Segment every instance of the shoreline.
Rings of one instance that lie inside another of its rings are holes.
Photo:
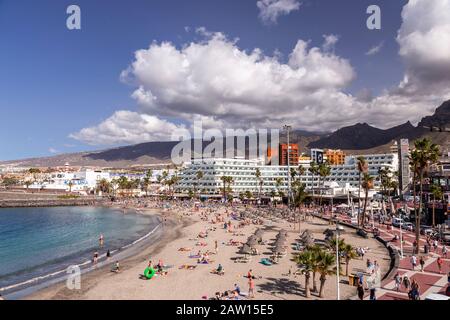
[[[181,233],[180,229],[191,223],[185,220],[180,223],[176,222],[172,217],[166,217],[166,222],[159,225],[158,234],[153,237],[151,236],[138,243],[131,245],[123,251],[121,256],[117,255],[111,257],[109,261],[87,272],[82,274],[81,283],[81,290],[69,290],[63,282],[66,279],[35,290],[19,298],[25,300],[59,300],[78,299],[82,297],[84,293],[99,282],[106,281],[108,277],[115,275],[110,270],[110,266],[119,258],[122,270],[143,261],[147,261],[149,256],[156,254],[169,242],[180,237]],[[140,214],[155,214],[150,211],[160,211],[157,209],[148,209]]]
[[[120,247],[111,251],[111,257],[106,260],[106,253],[99,256],[99,260],[98,264],[94,266],[91,260],[87,260],[79,263],[78,265],[81,269],[81,274],[83,278],[90,273],[101,269],[105,269],[118,259],[128,259],[137,254],[142,247],[150,245],[151,242],[156,241],[163,235],[162,211],[157,209],[150,209],[142,210],[135,208],[126,208],[126,211],[133,212],[133,214],[154,216],[158,223],[153,224],[153,228],[143,235],[129,243],[127,243]],[[67,268],[45,274],[3,287],[0,291],[1,297],[7,300],[12,300],[23,299],[30,295],[50,287],[60,285],[68,279]],[[104,207],[116,210],[124,209],[119,207],[100,205],[94,205],[94,207]]]
[[[24,297],[33,300],[194,300],[201,300],[213,297],[215,293],[231,289],[235,282],[245,290],[247,286],[245,275],[250,268],[256,275],[256,300],[301,300],[306,299],[304,295],[304,276],[289,273],[290,269],[295,271],[296,265],[291,259],[296,252],[290,245],[298,236],[298,232],[287,220],[269,219],[264,225],[250,224],[240,227],[236,226],[236,231],[230,232],[223,228],[220,222],[213,222],[205,217],[227,216],[226,209],[222,208],[211,215],[207,208],[199,212],[187,210],[164,210],[163,216],[167,218],[167,228],[157,243],[151,244],[127,259],[121,261],[121,272],[117,274],[101,268],[86,275],[82,278],[81,290],[69,290],[62,284],[52,286]],[[346,226],[345,238],[360,246],[367,246],[371,248],[366,257],[379,261],[382,274],[388,273],[390,261],[386,248],[375,239],[360,239]],[[262,228],[265,243],[257,246],[260,253],[248,263],[236,263],[235,259],[240,247],[228,243],[233,240],[241,243],[258,228]],[[277,264],[268,267],[259,263],[260,259],[268,254],[277,232],[284,229],[288,231],[287,255]],[[170,266],[168,275],[158,275],[150,280],[142,280],[138,278],[151,259],[155,264],[161,258],[165,264]],[[314,218],[304,223],[302,227],[310,229],[318,241],[323,241],[323,232],[329,225],[321,219]],[[334,299],[336,292],[334,287],[335,277],[331,276],[325,286],[325,298],[319,298],[315,292],[309,300],[325,300]],[[199,250],[211,252],[212,264],[203,265],[192,259],[191,255]],[[341,299],[351,299],[355,293],[355,287],[341,283]],[[352,260],[351,270],[365,272],[365,261],[361,259]],[[224,276],[217,276],[209,272],[220,262],[227,271]],[[210,235],[205,239],[199,239],[196,235],[206,231]],[[196,265],[195,269],[189,270],[180,267],[186,265]],[[219,243],[218,251],[214,253],[214,241]],[[186,247],[191,248],[186,253],[179,249]],[[205,246],[198,246],[199,242],[204,242]]]

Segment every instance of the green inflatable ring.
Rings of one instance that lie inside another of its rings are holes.
[[[155,269],[148,267],[147,267],[144,272],[144,274],[145,278],[149,279],[153,279],[152,278],[155,274]]]

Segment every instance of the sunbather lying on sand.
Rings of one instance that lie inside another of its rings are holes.
[[[183,248],[179,248],[178,251],[182,251],[183,252],[187,251],[191,251],[192,249],[188,247],[181,247]]]
[[[198,266],[194,265],[189,265],[183,264],[185,265],[182,265],[178,268],[181,269],[192,270],[196,268]]]

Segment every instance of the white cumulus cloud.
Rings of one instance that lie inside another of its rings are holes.
[[[152,116],[135,112],[122,110],[123,111],[116,111],[112,116],[95,126],[85,128],[76,133],[71,134],[70,137],[92,145],[130,144],[154,141],[170,141],[171,135],[175,130],[184,128],[184,126],[175,124]]]
[[[259,9],[259,16],[262,21],[267,24],[272,23],[276,23],[279,17],[283,15],[286,15],[295,10],[299,10],[301,3],[297,0],[260,0],[257,2],[257,6]]]
[[[279,128],[287,122],[297,129],[314,130],[333,130],[360,122],[366,122],[384,129],[410,120],[413,124],[425,115],[431,114],[442,101],[450,98],[450,5],[450,0],[411,0],[403,7],[402,22],[397,38],[400,47],[399,54],[405,65],[405,75],[396,87],[387,89],[376,97],[368,89],[354,96],[345,91],[356,77],[355,71],[348,60],[335,54],[332,49],[338,40],[337,36],[325,36],[322,48],[311,46],[310,41],[298,40],[285,61],[279,54],[268,55],[258,48],[247,50],[240,48],[238,40],[231,40],[221,33],[212,33],[203,28],[196,29],[204,39],[177,47],[171,42],[153,42],[148,48],[136,51],[134,60],[121,77],[136,86],[132,95],[139,107],[137,112],[119,111],[97,126],[86,128],[71,136],[91,144],[111,144],[163,140],[170,138],[170,133],[181,126],[162,119],[175,118],[189,126],[196,120],[202,120],[206,127],[224,128]]]

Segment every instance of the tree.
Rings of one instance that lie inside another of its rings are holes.
[[[299,214],[300,216],[301,214],[301,207],[304,202],[307,198],[308,195],[306,191],[306,186],[298,180],[297,179],[294,183],[294,206],[298,208]],[[300,230],[300,226],[301,222],[299,218],[299,220],[299,232]]]
[[[322,202],[323,192],[322,192],[324,184],[325,179],[329,176],[331,172],[331,168],[329,164],[327,163],[322,163],[320,164],[319,164],[317,172],[318,172],[319,176],[320,197],[320,200],[319,205],[322,206]]]
[[[314,202],[315,204],[314,191],[314,183],[315,175],[319,174],[318,173],[318,166],[315,161],[312,161],[310,164],[310,165],[309,169],[308,169],[312,176],[312,193]]]
[[[312,290],[313,292],[317,292],[317,286],[316,275],[320,272],[319,269],[318,263],[319,261],[319,253],[324,250],[322,248],[320,245],[315,244],[308,248],[308,250],[309,250],[313,253],[314,259],[312,275],[312,279],[313,285]]]
[[[368,194],[370,189],[373,189],[374,185],[374,178],[367,173],[364,173],[363,176],[362,185],[361,185],[365,192],[365,196],[363,212],[361,216],[361,225],[364,229],[365,220],[366,218],[366,214],[368,199]]]
[[[202,180],[204,176],[204,173],[200,170],[196,172],[196,183],[194,183],[194,196],[198,195],[197,194],[197,187],[200,183],[200,180]]]
[[[6,189],[10,188],[10,187],[18,184],[20,182],[15,178],[10,177],[6,177],[4,178],[3,179],[2,184],[4,185]]]
[[[145,191],[146,195],[147,197],[148,195],[148,191],[149,187],[151,184],[151,180],[153,176],[153,170],[149,169],[146,173],[145,177],[142,179],[141,184],[142,190]]]
[[[108,194],[110,193],[112,188],[111,183],[107,181],[107,180],[103,178],[103,179],[98,180],[97,183],[96,189],[104,194]]]
[[[342,253],[344,257],[346,266],[346,276],[348,276],[349,272],[349,265],[351,260],[356,258],[357,256],[356,252],[353,246],[344,242],[344,244],[342,248]]]
[[[317,259],[318,261],[317,260],[318,269],[320,273],[320,284],[319,297],[322,298],[324,297],[324,293],[323,295],[325,285],[327,278],[328,275],[331,275],[336,273],[335,268],[335,255],[323,250],[319,252]]]
[[[231,187],[232,181],[233,183],[233,178],[230,176],[221,176],[221,178],[223,185],[223,197],[224,201],[227,201],[228,198],[227,193],[227,186],[230,187]]]
[[[417,181],[417,176],[419,179],[420,194],[419,203],[419,209],[416,213],[416,240],[417,244],[419,243],[420,237],[420,229],[421,217],[423,202],[423,184],[424,176],[429,167],[437,162],[439,157],[439,148],[437,144],[432,143],[430,139],[425,138],[414,141],[414,145],[415,149],[411,153],[410,159],[410,163],[412,167],[415,179],[413,179]],[[419,246],[417,245],[415,248],[415,253],[418,254],[419,252]],[[414,183],[414,190],[416,189],[416,185]],[[414,196],[414,200],[416,204],[416,200]]]
[[[29,188],[29,187],[32,183],[33,182],[29,180],[25,180],[24,182],[24,186],[25,184],[27,191]]]
[[[338,241],[336,237],[333,237],[327,241],[327,245],[330,250],[334,252],[335,252],[336,248],[337,247],[340,254],[339,257],[339,263],[341,266],[341,259],[342,255],[340,255],[344,252],[346,243],[345,244],[345,240],[341,238],[340,237]],[[341,267],[340,270],[342,270]]]
[[[435,226],[435,203],[438,198],[439,202],[443,197],[443,190],[441,186],[437,184],[432,184],[430,188],[431,194],[433,195],[432,214],[432,223],[433,229]]]
[[[69,193],[73,192],[72,191],[72,188],[74,184],[73,180],[71,179],[70,179],[67,184],[68,184],[69,188]]]
[[[278,196],[282,198],[283,197],[281,192],[280,188],[283,182],[283,179],[279,177],[275,179],[275,184]]]
[[[259,187],[258,190],[258,203],[261,203],[261,192],[263,183],[263,179],[261,177],[261,172],[259,168],[256,168],[255,172],[255,176]]]
[[[362,174],[366,173],[368,170],[368,165],[364,157],[360,155],[357,159],[358,178],[359,182],[358,197],[358,224],[361,228],[360,224],[361,218],[361,203],[360,198],[361,200],[361,192]]]
[[[316,262],[314,253],[310,250],[306,250],[296,256],[294,260],[303,274],[305,275],[305,294],[306,298],[310,298],[310,282],[311,274],[314,270],[315,260]]]

